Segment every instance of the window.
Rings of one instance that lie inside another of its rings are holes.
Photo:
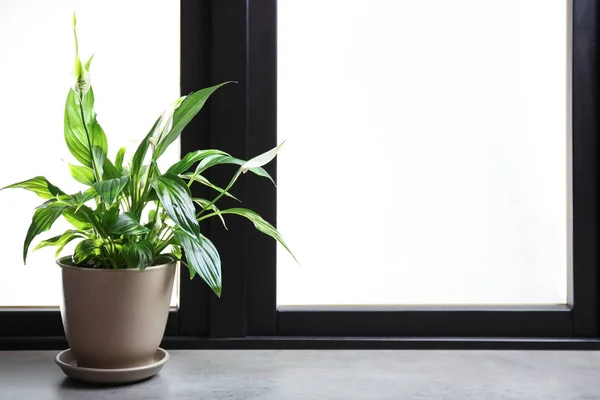
[[[580,348],[593,345],[598,332],[597,214],[598,210],[597,71],[598,21],[595,0],[374,1],[358,5],[356,1],[233,0],[229,2],[182,0],[180,26],[181,94],[227,80],[239,81],[219,92],[181,136],[181,152],[216,147],[246,160],[273,147],[282,139],[289,139],[276,163],[266,166],[279,186],[246,173],[233,187],[233,194],[270,222],[274,221],[302,263],[298,266],[246,220],[227,218],[228,232],[217,219],[204,221],[200,228],[220,250],[223,266],[223,294],[218,300],[199,279],[191,280],[182,272],[179,308],[170,314],[164,346],[168,348],[451,348],[541,347]],[[0,310],[0,348],[63,347],[64,339],[57,311]],[[351,205],[381,212],[356,222],[366,251],[347,239]],[[358,272],[360,260],[377,260],[376,280],[340,276],[339,262]],[[225,186],[236,169],[225,167],[209,171],[210,182]],[[362,99],[350,103],[352,81]],[[373,149],[377,149],[380,164],[371,165]],[[407,87],[391,99],[388,91]],[[501,67],[503,76],[488,78]],[[435,52],[446,56],[440,61],[432,57]],[[410,208],[421,208],[420,214],[405,211]],[[385,291],[361,290],[363,285]],[[316,228],[308,229],[308,217]]]
[[[563,0],[452,0],[422,1],[374,0],[369,2],[341,0],[279,1],[278,11],[278,141],[289,140],[278,161],[278,226],[303,263],[300,267],[278,247],[277,305],[395,304],[406,305],[567,304],[568,238],[568,202],[567,59],[567,3]]]

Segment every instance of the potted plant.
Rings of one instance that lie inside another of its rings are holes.
[[[204,105],[209,96],[228,82],[194,92],[175,101],[167,108],[138,146],[129,163],[125,163],[125,147],[119,150],[114,160],[109,159],[107,139],[94,110],[94,96],[90,79],[91,57],[83,64],[79,57],[75,15],[73,25],[75,40],[75,84],[68,92],[65,108],[64,135],[67,147],[77,163],[68,165],[73,178],[88,188],[70,195],[40,176],[8,186],[32,191],[44,200],[35,210],[23,247],[24,263],[32,241],[40,234],[49,230],[59,217],[65,218],[73,227],[57,236],[41,241],[33,250],[49,246],[57,246],[56,257],[71,241],[78,241],[72,255],[58,258],[57,263],[62,268],[63,301],[61,313],[70,351],[63,359],[57,356],[57,361],[69,376],[87,380],[121,382],[143,379],[156,373],[168,358],[167,352],[157,352],[167,321],[176,266],[184,254],[191,279],[198,274],[218,296],[222,295],[220,255],[213,244],[200,231],[199,220],[233,214],[249,219],[258,230],[272,237],[288,248],[275,228],[253,211],[243,208],[218,209],[215,203],[224,196],[230,196],[229,191],[241,174],[249,172],[273,180],[262,167],[275,157],[281,145],[248,161],[240,160],[220,150],[197,150],[187,154],[165,171],[159,169],[157,161]],[[220,164],[235,164],[240,166],[226,188],[219,188],[208,181],[203,175],[206,170]],[[189,188],[195,182],[217,190],[214,199],[193,198]]]

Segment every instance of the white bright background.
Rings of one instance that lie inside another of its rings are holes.
[[[278,104],[279,140],[289,139],[278,158],[278,227],[301,262],[297,266],[280,246],[278,252],[277,300],[279,305],[386,304],[520,304],[565,303],[567,298],[567,92],[567,2],[563,0],[282,0],[278,2]]]
[[[65,191],[74,192],[85,188],[71,178],[67,162],[74,162],[64,142],[63,129],[64,103],[73,79],[74,48],[71,22],[73,11],[77,11],[80,55],[84,63],[91,54],[95,54],[91,67],[98,119],[107,134],[111,158],[121,146],[129,146],[126,161],[166,106],[179,97],[179,1],[149,1],[1,0],[0,5],[0,106],[2,112],[2,144],[0,148],[0,187],[42,174]],[[35,207],[44,201],[32,193],[13,189],[0,192],[1,221],[0,244],[2,259],[0,266],[0,306],[55,306],[60,304],[60,270],[54,263],[54,249],[43,249],[29,254],[26,266],[22,263],[22,245]],[[176,142],[162,160],[168,164],[179,158],[179,146]],[[59,234],[69,225],[61,221],[55,224],[55,228],[40,236],[46,238]],[[178,296],[174,293],[173,304]]]

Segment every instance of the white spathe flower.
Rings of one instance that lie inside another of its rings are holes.
[[[89,58],[85,65],[82,65],[78,52],[78,41],[76,29],[76,16],[74,13],[73,18],[73,28],[75,43],[75,47],[76,53],[74,70],[75,82],[73,89],[75,92],[79,94],[81,98],[88,92],[91,86],[91,76],[89,70],[93,55]]]

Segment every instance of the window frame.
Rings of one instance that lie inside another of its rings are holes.
[[[572,262],[568,269],[569,297],[566,305],[508,307],[496,306],[431,307],[427,306],[344,307],[328,306],[276,307],[276,254],[274,242],[258,236],[250,223],[236,236],[245,239],[241,249],[227,233],[228,240],[221,240],[221,233],[215,235],[222,253],[234,253],[224,266],[224,292],[220,300],[210,299],[211,337],[231,337],[268,336],[282,338],[289,337],[422,338],[545,338],[598,338],[598,284],[597,261],[598,226],[597,221],[598,204],[597,123],[598,95],[597,72],[600,67],[597,54],[598,4],[597,0],[569,0],[568,4],[570,47],[569,55],[570,93],[569,119],[572,197],[570,204],[572,216]],[[218,135],[230,129],[226,140],[218,142],[226,151],[230,149],[240,156],[250,157],[275,146],[277,139],[277,69],[276,65],[277,41],[276,0],[239,0],[221,4],[213,4],[213,21],[218,31],[213,34],[213,71],[227,71],[236,77],[243,76],[247,79],[235,95],[230,91],[212,105],[222,113],[211,115],[211,135]],[[276,191],[254,177],[244,177],[244,188],[238,192],[245,204],[273,223],[276,218]],[[233,127],[225,120],[233,115],[246,123]],[[233,279],[236,283],[236,293],[225,292]],[[266,168],[271,174],[276,175],[275,161]],[[223,322],[228,316],[234,316],[238,323]],[[235,41],[221,40],[229,37],[238,37]],[[228,146],[230,140],[236,140],[236,146]],[[222,329],[215,327],[214,323],[221,324]],[[228,80],[225,73],[218,76]]]

